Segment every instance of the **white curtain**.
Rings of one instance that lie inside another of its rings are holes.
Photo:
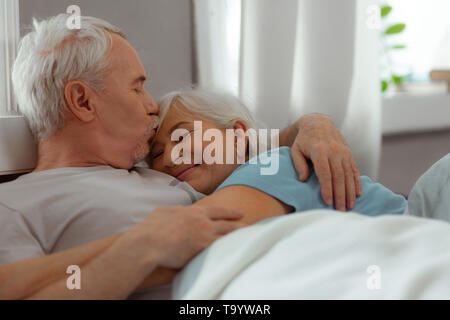
[[[194,0],[198,81],[200,85],[229,90],[244,100],[257,117],[270,127],[283,128],[302,115],[317,112],[330,115],[349,143],[362,173],[377,179],[381,138],[381,116],[378,69],[378,30],[368,27],[368,8],[378,0]]]
[[[15,110],[10,77],[11,68],[16,55],[16,51],[19,38],[19,21],[18,0],[0,0],[0,116],[13,113]]]

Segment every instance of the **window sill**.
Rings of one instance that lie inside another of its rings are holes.
[[[24,118],[20,116],[0,116],[0,175],[7,175],[32,171],[35,166],[37,158],[37,151],[35,142]]]
[[[383,107],[383,115],[382,119],[383,129],[383,134],[386,135],[426,131],[432,131],[450,128],[450,93],[445,93],[421,95],[408,93],[404,93],[384,98],[382,103]]]

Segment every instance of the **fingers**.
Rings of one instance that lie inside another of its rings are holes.
[[[309,167],[306,159],[298,146],[296,147],[295,148],[295,144],[291,150],[291,156],[296,170],[299,175],[299,180],[304,181],[309,177]]]
[[[327,205],[330,206],[333,204],[333,198],[332,179],[331,172],[327,156],[321,155],[323,156],[313,156],[312,159],[317,177],[318,177],[319,183],[321,187],[321,192],[322,198]]]
[[[244,214],[241,210],[236,209],[232,209],[219,207],[215,207],[211,206],[212,207],[204,207],[205,212],[206,210],[206,215],[212,220],[238,220],[242,218],[243,218]]]
[[[343,160],[342,165],[344,170],[345,178],[345,187],[346,203],[346,207],[349,209],[353,209],[355,205],[356,191],[355,179],[353,175],[353,170],[351,164],[347,161]]]
[[[334,200],[336,210],[343,211],[345,212],[346,206],[346,184],[345,179],[344,170],[342,166],[342,162],[334,159],[330,161],[330,164],[332,172],[332,180]]]
[[[224,235],[243,227],[244,227],[244,224],[236,222],[228,221],[217,221],[213,224],[215,224],[215,229],[217,234],[220,235]]]
[[[351,165],[353,173],[354,180],[356,191],[356,196],[358,196],[358,197],[362,195],[362,185],[359,171],[357,166],[352,157],[351,160]]]
[[[324,151],[325,152],[319,152],[311,157],[320,184],[322,197],[325,203],[330,206],[334,204],[336,210],[342,211],[346,211],[346,208],[351,209],[355,208],[356,196],[362,195],[362,186],[358,169],[352,157],[346,159],[350,160],[342,160],[343,158],[335,155],[331,155]]]

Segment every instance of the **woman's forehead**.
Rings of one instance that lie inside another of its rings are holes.
[[[196,113],[190,111],[180,103],[174,103],[170,108],[163,120],[162,126],[170,127],[171,126],[178,122],[188,122],[201,121],[207,123],[211,123],[211,119],[207,116]]]

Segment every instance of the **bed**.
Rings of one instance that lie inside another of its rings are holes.
[[[450,224],[444,221],[408,216],[388,215],[374,218],[352,213],[344,213],[328,210],[314,210],[265,220],[254,225],[234,232],[220,239],[190,262],[173,281],[172,299],[366,299],[450,299]]]

